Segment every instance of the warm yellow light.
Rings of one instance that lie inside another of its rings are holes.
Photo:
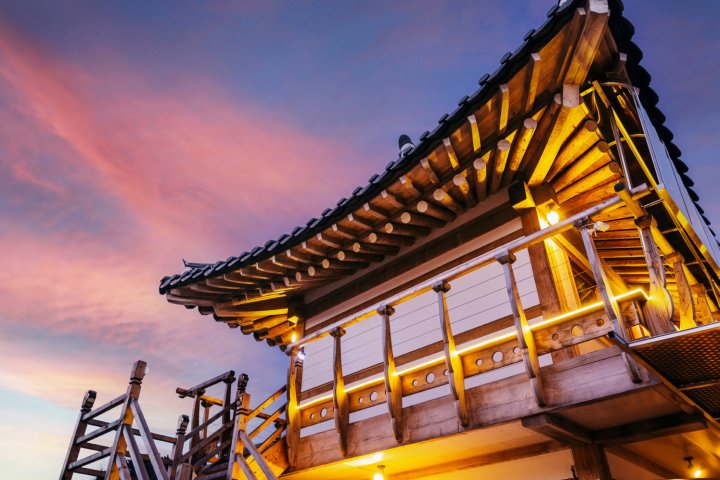
[[[293,343],[297,341],[298,337],[297,333],[295,332],[293,332],[291,336],[291,342]]]
[[[560,219],[559,213],[555,210],[553,209],[548,211],[546,217],[547,221],[550,225],[554,225],[558,223]]]
[[[696,478],[700,478],[702,475],[702,470],[700,469],[696,469],[693,473],[693,477]]]
[[[385,478],[383,472],[385,467],[383,466],[385,465],[378,465],[378,470],[373,476],[373,480],[384,480]]]

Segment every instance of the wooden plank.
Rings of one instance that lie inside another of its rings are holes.
[[[338,442],[340,450],[343,456],[347,456],[347,434],[349,422],[349,409],[342,368],[341,339],[345,332],[344,328],[336,327],[331,333],[333,340],[333,400],[335,427],[338,437]]]
[[[448,309],[446,295],[450,288],[450,283],[442,281],[432,285],[433,290],[437,293],[438,297],[439,317],[444,349],[444,354],[445,366],[448,372],[448,378],[457,413],[460,423],[464,426],[469,424],[470,416],[465,397],[464,374],[462,363],[455,346],[455,341],[452,332],[450,319]]]
[[[563,443],[564,444],[587,443],[593,442],[592,434],[582,427],[571,421],[559,415],[550,413],[544,413],[528,417],[521,418],[522,426],[536,432]]]
[[[498,141],[497,146],[493,153],[491,162],[492,168],[492,174],[489,180],[488,191],[490,195],[498,191],[505,173],[512,143],[517,132],[513,132],[505,138]]]
[[[381,317],[383,322],[382,333],[384,376],[387,404],[393,431],[395,438],[398,443],[402,441],[403,437],[403,423],[402,418],[403,412],[402,399],[403,395],[400,377],[397,373],[394,354],[393,354],[390,317],[396,312],[391,306],[383,305],[378,308],[378,313]]]
[[[525,154],[531,139],[537,128],[537,123],[535,119],[531,117],[525,119],[522,126],[515,136],[510,151],[504,171],[501,184],[506,186],[512,182]]]

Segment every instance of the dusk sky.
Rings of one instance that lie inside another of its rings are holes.
[[[397,157],[397,136],[404,132],[416,139],[463,96],[476,90],[479,77],[495,70],[502,55],[520,45],[525,32],[540,25],[553,1],[297,1],[293,2],[173,1],[70,1],[0,0],[0,265],[5,279],[0,283],[0,477],[4,479],[52,478],[58,475],[83,394],[89,387],[99,391],[98,405],[124,392],[132,361],[144,358],[150,365],[141,400],[153,430],[172,434],[178,414],[189,411],[189,402],[177,400],[173,391],[230,369],[250,374],[250,391],[259,399],[284,383],[286,355],[181,306],[167,304],[157,291],[161,277],[182,271],[182,260],[215,262],[276,237],[332,205]],[[720,12],[712,1],[628,0],[625,15],[636,25],[635,41],[646,54],[642,64],[653,76],[652,83],[705,209],[714,226],[720,227],[720,193],[715,155],[720,145],[720,90],[716,84],[720,69]]]

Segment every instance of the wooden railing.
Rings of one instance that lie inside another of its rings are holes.
[[[61,480],[69,480],[76,474],[90,475],[107,479],[130,479],[130,474],[126,457],[130,458],[137,478],[144,480],[150,478],[145,464],[149,464],[156,478],[164,480],[169,480],[167,466],[160,456],[155,444],[155,440],[175,444],[175,438],[153,433],[149,429],[138,401],[142,382],[147,366],[144,361],[136,361],[133,367],[128,388],[124,394],[93,410],[97,392],[88,391],[85,395],[60,477]],[[99,417],[114,411],[118,411],[117,420],[111,421],[100,420]],[[104,471],[92,466],[108,457],[107,465]],[[108,439],[111,432],[115,433],[109,446],[98,443],[103,438]],[[141,453],[136,437],[140,438],[147,454]],[[81,450],[91,450],[93,454],[80,458]],[[97,428],[88,432],[88,426]]]
[[[290,464],[296,460],[300,430],[333,419],[337,431],[339,451],[347,453],[347,436],[350,414],[383,404],[387,405],[396,441],[404,441],[402,398],[443,385],[449,385],[460,425],[468,425],[471,415],[465,397],[465,383],[468,378],[512,364],[523,363],[537,406],[548,406],[550,401],[543,387],[540,356],[603,337],[612,332],[625,340],[637,334],[637,329],[631,333],[628,327],[634,326],[651,335],[667,333],[675,328],[672,322],[673,301],[668,292],[659,251],[674,262],[680,261],[637,199],[649,193],[645,185],[628,192],[621,183],[616,189],[617,196],[558,223],[497,248],[417,287],[388,299],[382,304],[314,332],[290,345],[290,372],[288,378],[288,428],[286,439]],[[530,324],[528,318],[540,317],[539,306],[523,307],[514,267],[516,253],[573,228],[580,234],[598,300],[577,308]],[[649,293],[640,288],[630,289],[603,265],[593,239],[596,228],[602,227],[592,217],[624,205],[634,214],[645,254],[650,284]],[[511,315],[503,318],[485,318],[483,324],[457,335],[453,333],[448,297],[453,281],[493,263],[501,264]],[[393,351],[391,324],[396,307],[430,291],[437,295],[438,325],[443,340],[396,357]],[[348,375],[343,371],[343,336],[355,325],[377,315],[381,318],[382,362]],[[302,392],[304,347],[328,336],[332,337],[331,381]],[[630,358],[625,357],[629,373],[634,382],[640,381],[639,369]],[[682,303],[691,297],[681,275],[676,275]],[[693,322],[682,320],[682,328],[693,326]],[[511,326],[513,331],[502,331]]]

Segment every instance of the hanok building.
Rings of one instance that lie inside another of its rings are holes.
[[[125,409],[120,422],[92,422],[100,414],[85,402],[62,478],[90,471],[76,453],[89,442],[86,425],[117,431],[112,447],[94,454],[109,456],[107,478],[123,478],[125,455],[142,464],[130,427],[134,419],[149,450],[146,459],[162,478],[263,478],[312,479],[429,478],[626,479],[720,477],[720,351],[718,246],[657,103],[648,72],[638,65],[643,53],[631,40],[634,30],[618,0],[575,0],[551,8],[542,27],[529,31],[519,49],[502,57],[500,66],[415,144],[401,136],[400,157],[317,218],[258,248],[210,265],[190,264],[185,272],[162,279],[159,292],[171,303],[182,305],[289,355],[289,375],[278,379],[279,392],[257,405],[250,401],[243,375],[235,396],[232,372],[177,393],[194,399],[191,426],[182,416],[176,438],[149,433],[132,390],[139,387],[142,375],[136,371],[127,394],[114,401]],[[173,444],[169,465],[161,466],[152,439]],[[217,399],[206,392],[214,383],[226,387]]]

